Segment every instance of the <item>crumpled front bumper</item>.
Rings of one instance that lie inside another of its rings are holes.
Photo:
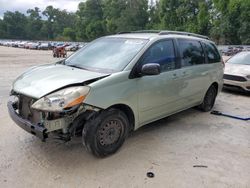
[[[16,124],[26,131],[38,137],[43,141],[45,141],[47,137],[48,139],[48,134],[46,133],[47,129],[40,125],[37,125],[33,124],[25,119],[24,119],[16,112],[15,105],[12,101],[9,101],[7,105],[8,107],[8,111],[11,118]]]

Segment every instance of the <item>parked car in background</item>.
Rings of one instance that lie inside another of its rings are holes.
[[[38,49],[38,46],[41,44],[33,42],[29,45],[29,49]]]
[[[225,67],[224,78],[224,86],[225,88],[242,90],[248,92],[250,92],[250,52],[240,52],[228,60]]]
[[[12,43],[12,47],[18,47],[18,42],[20,41],[15,41]]]
[[[87,43],[83,43],[85,44],[79,44],[78,49],[80,49],[84,47]]]
[[[50,43],[40,43],[42,44],[38,45],[37,49],[40,50],[49,50],[51,46]]]
[[[66,47],[65,46],[66,51],[77,51],[79,48],[79,44],[72,44],[70,45]]]
[[[21,41],[23,42],[19,42],[18,45],[19,48],[25,48],[25,45],[28,43],[25,41]]]
[[[24,46],[25,49],[30,49],[30,46],[34,43],[32,42],[27,42]]]
[[[103,157],[114,153],[120,148],[130,132],[146,124],[195,106],[206,112],[213,108],[216,98],[223,85],[223,64],[222,59],[215,44],[207,37],[190,33],[165,31],[154,32],[140,31],[103,37],[92,42],[66,59],[54,64],[38,66],[30,69],[16,79],[13,85],[8,106],[10,117],[23,129],[44,140],[54,135],[63,140],[68,141],[74,136],[82,136],[82,140],[87,149],[97,156]]]

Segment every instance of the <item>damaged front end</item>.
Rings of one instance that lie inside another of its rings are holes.
[[[56,138],[66,141],[68,141],[74,136],[80,135],[85,122],[96,113],[102,109],[93,106],[82,103],[67,107],[60,111],[53,111],[37,109],[33,108],[34,104],[41,99],[38,100],[31,97],[16,93],[12,91],[8,104],[8,108],[10,116],[15,123],[28,132],[38,137],[44,141],[49,137]]]

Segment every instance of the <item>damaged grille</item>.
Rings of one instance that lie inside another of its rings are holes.
[[[242,82],[247,81],[247,79],[243,77],[239,76],[232,75],[224,74],[223,78],[229,80],[237,81]]]
[[[40,123],[41,117],[41,113],[31,108],[32,105],[35,101],[36,100],[32,98],[24,95],[20,95],[18,96],[19,100],[18,107],[19,115],[23,118],[30,121],[31,122],[36,124]]]

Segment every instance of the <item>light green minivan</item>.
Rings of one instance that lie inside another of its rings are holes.
[[[117,151],[124,142],[129,133],[144,125],[170,115],[198,105],[202,111],[211,111],[217,95],[223,85],[223,61],[214,43],[210,41],[207,37],[190,33],[167,31],[138,31],[117,34],[100,38],[92,42],[68,58],[55,64],[43,65],[31,68],[21,75],[14,81],[8,104],[9,113],[14,122],[25,130],[45,141],[49,136],[68,141],[75,136],[81,136],[84,146],[95,155],[101,157],[109,155]]]

